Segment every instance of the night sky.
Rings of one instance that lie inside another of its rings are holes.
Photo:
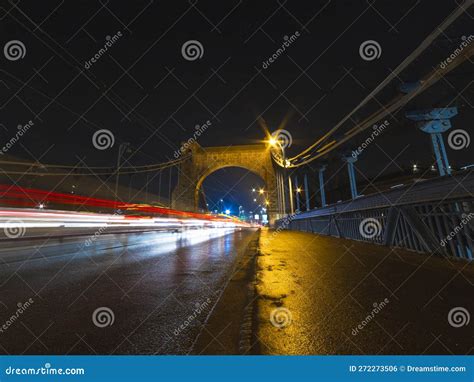
[[[275,130],[285,117],[290,117],[285,127],[294,138],[288,155],[298,153],[327,131],[350,111],[438,26],[460,1],[294,1],[142,1],[124,2],[102,1],[23,1],[1,3],[0,22],[2,47],[11,40],[20,40],[27,50],[24,58],[12,61],[0,56],[0,138],[7,142],[20,125],[34,120],[34,125],[7,154],[27,160],[74,165],[81,161],[89,166],[114,166],[120,142],[131,142],[132,152],[127,155],[127,164],[142,165],[170,160],[182,141],[190,139],[197,126],[209,120],[213,123],[199,139],[201,146],[259,143],[265,138],[257,118],[262,117],[271,131]],[[434,163],[429,138],[404,117],[404,111],[421,108],[457,106],[460,114],[452,120],[454,127],[472,131],[474,95],[472,62],[466,62],[393,116],[389,127],[357,162],[357,169],[370,178],[417,163],[428,166]],[[415,81],[434,68],[458,47],[462,37],[472,34],[473,8],[464,14],[421,56],[373,101],[354,116],[350,123],[356,123],[397,94],[397,86],[403,81]],[[253,204],[250,189],[258,182],[253,175],[235,184],[242,174],[228,169],[220,176],[210,177],[203,186],[209,201],[214,203],[225,195],[235,207],[241,204],[248,208]],[[95,131],[106,128],[113,132],[116,144],[108,150],[97,150],[90,142]],[[376,40],[381,48],[380,58],[370,61],[362,60],[358,49],[365,40]],[[453,168],[473,163],[472,145],[464,150],[448,150]],[[190,40],[198,40],[203,46],[202,57],[191,61],[182,57],[182,45]],[[294,33],[300,34],[270,66],[262,64]],[[352,149],[348,146],[327,158],[337,173],[342,151]],[[110,40],[115,41],[95,63],[85,64]],[[133,187],[143,188],[147,177],[138,175]],[[157,177],[151,180],[150,188],[157,192]]]

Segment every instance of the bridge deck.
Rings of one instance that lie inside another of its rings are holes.
[[[473,314],[474,308],[472,289],[474,278],[474,268],[467,262],[442,259],[377,245],[293,231],[263,231],[260,238],[261,254],[258,259],[257,289],[259,293],[257,339],[261,353],[295,354],[470,354],[474,351],[472,326],[452,327],[448,321],[448,312],[455,307],[463,307]],[[292,323],[283,329],[276,328],[269,319],[273,310],[280,307],[288,309],[292,316]],[[387,303],[367,321],[366,317],[374,310],[374,303],[380,303],[387,299]],[[358,325],[363,327],[356,332]]]

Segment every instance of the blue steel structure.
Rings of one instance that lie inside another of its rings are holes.
[[[293,215],[291,220],[283,219],[276,222],[276,228],[297,230],[368,242],[393,247],[398,247],[420,252],[472,260],[474,249],[473,241],[474,235],[474,198],[472,194],[474,187],[474,171],[466,170],[458,174],[421,181],[381,193],[359,197],[356,199]]]
[[[306,203],[306,212],[301,212],[299,195],[296,191],[297,213],[289,220],[284,218],[276,222],[277,227],[364,241],[392,247],[398,247],[426,253],[472,260],[474,249],[473,241],[474,233],[474,198],[472,194],[474,187],[474,170],[469,170],[453,175],[450,166],[442,134],[451,128],[451,118],[459,114],[456,107],[411,111],[406,113],[407,118],[416,122],[419,129],[425,133],[430,134],[433,149],[440,177],[422,181],[417,180],[412,184],[372,195],[362,196],[358,195],[354,165],[357,159],[350,154],[342,157],[347,164],[352,200],[327,206],[324,182],[325,164],[318,168],[321,200],[321,207],[313,210],[309,209],[309,194],[307,176],[304,174],[304,180]],[[407,91],[416,87],[417,83],[409,85],[405,84]],[[295,175],[294,180],[297,189],[298,180]],[[363,231],[366,227],[370,228],[368,232]]]
[[[306,211],[309,211],[310,209],[310,204],[309,191],[307,174],[305,174],[304,177],[304,187],[305,197],[306,207]]]
[[[351,155],[347,155],[342,158],[347,162],[348,173],[349,175],[349,180],[352,198],[352,199],[356,199],[358,196],[357,186],[356,182],[356,178],[354,168],[354,164],[357,160],[357,158],[355,158]]]
[[[437,165],[440,176],[451,175],[451,169],[443,140],[442,133],[447,131],[452,127],[450,119],[458,114],[458,111],[456,107],[450,107],[448,108],[438,108],[427,110],[412,111],[406,113],[406,117],[411,120],[418,122],[418,128],[424,132],[430,134],[434,153],[436,158]]]
[[[327,205],[326,201],[326,197],[324,185],[324,171],[325,171],[327,166],[325,165],[324,165],[320,167],[318,171],[319,175],[319,182],[320,192],[321,202],[321,206],[324,207]]]

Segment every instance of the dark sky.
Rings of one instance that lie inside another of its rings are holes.
[[[20,40],[26,48],[26,57],[15,61],[0,58],[1,139],[8,141],[19,125],[33,119],[35,125],[9,153],[30,160],[75,165],[80,159],[89,165],[114,165],[119,143],[130,142],[134,151],[128,162],[137,165],[160,162],[171,158],[181,142],[192,136],[195,126],[211,119],[213,125],[198,140],[204,146],[253,143],[264,139],[256,118],[261,115],[271,129],[275,129],[286,115],[292,115],[286,127],[293,137],[290,153],[296,154],[333,126],[397,66],[456,7],[460,0],[386,1],[153,1],[37,1],[3,2],[0,18],[2,47],[11,40]],[[396,164],[432,163],[432,155],[428,138],[403,117],[403,109],[385,133],[357,165],[370,176],[376,176],[403,149],[403,156],[396,158]],[[452,121],[457,128],[472,128],[474,97],[472,63],[468,61],[408,107],[458,106],[460,114]],[[436,66],[458,46],[462,36],[471,35],[474,10],[470,9],[451,27],[379,97],[382,103],[395,94],[396,87],[402,80],[413,81]],[[102,127],[111,130],[116,138],[114,148],[102,151],[95,149],[91,142],[93,133]],[[359,54],[359,47],[365,40],[376,40],[381,46],[381,58],[365,62]],[[203,56],[190,62],[182,57],[181,46],[189,40],[197,40],[203,45]],[[301,34],[275,62],[264,69],[262,65],[295,31]],[[105,45],[107,36],[115,36],[119,32],[123,35],[87,70],[83,65]],[[449,152],[454,166],[472,163],[472,145],[466,152]],[[377,101],[357,114],[353,120],[361,119],[370,111],[380,106]],[[213,192],[210,184],[207,191],[214,200],[221,192]],[[250,180],[238,186],[247,190],[255,180]]]

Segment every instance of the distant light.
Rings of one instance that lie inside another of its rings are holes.
[[[265,202],[266,205],[269,205],[270,203],[267,199]]]
[[[413,170],[414,172],[418,170],[418,168],[417,164],[413,164]]]
[[[38,206],[38,208],[43,209],[44,208],[44,204],[42,203],[41,202]]]
[[[258,200],[254,198],[253,201],[256,202]]]
[[[230,210],[228,209],[226,209],[225,212],[225,214],[229,215],[230,214]]]
[[[252,192],[256,192],[256,189],[254,188],[252,188]]]
[[[300,193],[302,191],[301,188],[298,187],[296,190],[297,193]]]
[[[259,194],[263,194],[264,193],[264,189],[259,189]]]

